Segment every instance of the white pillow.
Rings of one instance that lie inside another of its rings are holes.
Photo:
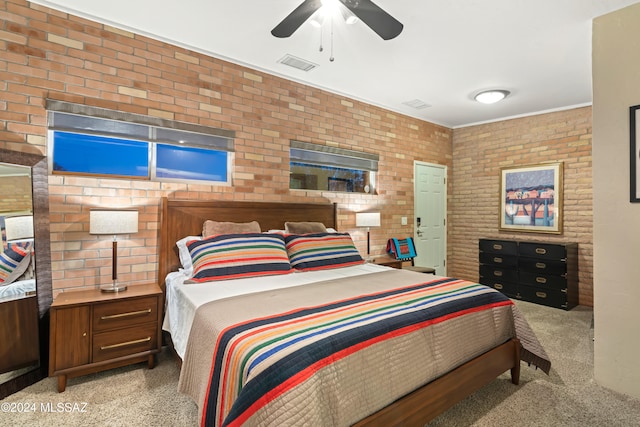
[[[188,241],[197,240],[202,240],[202,236],[187,236],[175,243],[179,250],[179,256],[183,269],[183,273],[190,277],[192,276],[193,272],[193,266],[191,257],[188,249],[186,245]]]
[[[275,229],[271,229],[266,232],[268,234],[283,234],[281,235],[288,234],[286,231],[286,230]]]

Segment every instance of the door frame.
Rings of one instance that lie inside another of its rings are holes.
[[[413,230],[414,242],[418,238],[417,234],[416,219],[415,221],[416,216],[418,193],[417,188],[418,182],[416,178],[417,165],[432,167],[441,169],[444,171],[445,183],[445,187],[443,204],[444,210],[444,226],[443,249],[444,263],[442,276],[446,276],[448,268],[447,263],[447,249],[448,241],[447,243],[448,231],[448,212],[447,208],[448,190],[448,167],[445,165],[434,163],[414,160],[413,169],[413,178],[414,182],[413,189],[414,193],[413,222]]]

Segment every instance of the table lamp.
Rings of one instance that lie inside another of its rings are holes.
[[[367,257],[370,253],[370,227],[380,227],[380,212],[360,212],[356,214],[356,227],[367,227]]]
[[[33,216],[29,215],[22,216],[6,217],[5,220],[6,240],[9,242],[23,240],[30,240],[34,238]]]
[[[120,210],[94,209],[90,211],[90,234],[103,235],[113,235],[112,254],[112,284],[106,285],[102,285],[100,288],[102,292],[121,292],[126,290],[128,286],[117,283],[117,240],[116,238],[118,234],[130,234],[138,232],[138,210]]]

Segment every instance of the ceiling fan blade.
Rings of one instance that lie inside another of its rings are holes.
[[[370,0],[340,0],[348,9],[383,39],[388,40],[395,38],[403,31],[403,24],[398,21]]]
[[[292,12],[281,21],[271,32],[274,37],[285,38],[290,36],[312,15],[322,6],[321,0],[306,0],[301,4]]]

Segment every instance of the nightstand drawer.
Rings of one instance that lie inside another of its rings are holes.
[[[93,354],[92,361],[97,362],[151,350],[157,348],[157,323],[153,323],[146,325],[100,333],[95,335],[93,339]]]
[[[93,331],[95,332],[118,328],[131,326],[155,321],[158,316],[158,297],[146,297],[142,298],[96,304],[93,309]]]

